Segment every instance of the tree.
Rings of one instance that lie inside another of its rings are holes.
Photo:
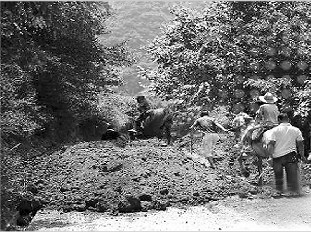
[[[163,35],[157,37],[150,46],[149,50],[158,64],[157,70],[153,70],[146,74],[154,83],[154,90],[168,98],[174,98],[181,99],[187,106],[193,100],[193,96],[204,82],[208,82],[206,91],[201,91],[201,96],[194,101],[198,106],[207,105],[212,107],[221,103],[228,104],[234,112],[245,111],[253,113],[259,108],[256,102],[257,96],[268,91],[275,93],[280,99],[280,107],[300,115],[305,119],[310,113],[310,93],[307,80],[310,80],[310,12],[310,3],[306,2],[213,2],[207,4],[206,8],[200,12],[180,7],[171,10],[175,17],[163,30]]]
[[[307,87],[306,79],[310,79],[310,64],[309,62],[311,53],[310,46],[310,3],[306,2],[247,2],[243,3],[231,2],[232,13],[232,29],[235,33],[234,41],[237,46],[234,53],[236,57],[230,62],[235,68],[234,74],[238,79],[241,75],[247,78],[239,87],[245,94],[239,101],[245,104],[250,97],[255,101],[257,95],[269,91],[274,93],[280,98],[280,106],[282,110],[293,111],[305,118],[311,112],[307,108],[301,109],[301,102],[308,104],[307,98],[301,96],[301,91],[304,92]],[[244,106],[253,111],[257,110],[256,105]]]
[[[77,122],[82,119],[98,113],[97,104],[97,95],[109,85],[115,85],[119,83],[117,66],[129,65],[131,61],[123,43],[110,47],[104,47],[98,39],[99,34],[107,33],[104,23],[110,13],[109,4],[102,2],[1,2],[2,27],[1,34],[1,71],[2,77],[1,84],[2,96],[1,100],[2,112],[1,127],[4,133],[2,137],[5,139],[11,136],[24,138],[33,135],[37,129],[48,128],[52,131],[63,132],[60,136],[63,140],[68,135]]]
[[[227,15],[226,11],[219,8],[220,3],[210,4],[207,13],[194,11],[183,7],[175,8],[171,11],[174,16],[173,21],[164,28],[163,35],[156,38],[150,46],[149,50],[158,64],[158,70],[147,75],[150,79],[155,81],[155,91],[166,96],[169,99],[179,99],[183,101],[187,104],[194,100],[199,105],[209,104],[213,101],[216,94],[212,94],[220,89],[222,84],[220,78],[221,69],[224,65],[224,61],[218,53],[222,48],[220,42],[222,35],[222,20],[226,19]],[[193,99],[193,95],[198,94],[197,98]],[[202,98],[204,96],[208,96],[208,98]],[[207,85],[202,83],[208,82]],[[205,86],[205,90],[201,88]]]

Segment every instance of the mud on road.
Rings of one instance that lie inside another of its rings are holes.
[[[176,207],[202,206],[232,196],[244,199],[268,199],[275,193],[272,184],[272,169],[264,162],[264,187],[257,186],[256,171],[254,166],[250,161],[249,166],[251,173],[250,178],[245,178],[240,174],[238,164],[232,152],[232,140],[229,135],[224,135],[218,145],[215,159],[217,168],[212,170],[206,163],[200,161],[194,156],[189,156],[188,146],[181,148],[177,142],[172,146],[162,147],[158,140],[154,139],[134,141],[126,147],[117,146],[114,142],[100,141],[85,142],[66,147],[54,153],[35,157],[26,161],[25,174],[28,180],[30,193],[37,199],[43,202],[43,210],[56,210],[61,213],[77,212],[100,213],[107,213],[115,216],[121,213],[146,212],[152,210],[164,210]],[[302,183],[309,187],[311,172],[308,167],[304,167]]]

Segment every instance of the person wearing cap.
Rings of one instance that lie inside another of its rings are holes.
[[[136,100],[138,104],[138,108],[137,108],[140,114],[136,120],[135,119],[136,131],[141,129],[141,124],[148,116],[148,112],[151,108],[151,106],[150,104],[145,97],[146,96],[138,96],[137,95]]]
[[[202,141],[202,145],[201,150],[202,155],[206,157],[210,164],[210,167],[214,169],[215,167],[214,161],[213,158],[214,147],[217,142],[220,138],[217,132],[218,130],[219,129],[225,132],[229,131],[222,126],[222,125],[217,122],[216,122],[214,118],[209,116],[209,112],[207,111],[203,111],[198,119],[196,119],[190,128],[191,130],[194,128],[199,128],[204,134]]]
[[[256,113],[256,121],[265,126],[269,127],[273,127],[277,125],[278,125],[278,116],[280,113],[278,108],[276,104],[274,103],[276,103],[278,99],[275,97],[269,92],[268,92],[263,96],[259,96],[259,100],[265,104],[261,105]]]

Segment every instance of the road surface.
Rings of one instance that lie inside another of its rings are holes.
[[[183,208],[179,208],[169,207],[166,211],[144,212],[116,216],[112,216],[91,212],[78,212],[60,213],[56,211],[42,211],[37,213],[28,230],[65,231],[173,231],[208,231],[223,230],[228,231],[232,230],[245,231],[311,231],[311,198],[310,189],[306,189],[304,195],[298,198],[282,198],[276,199],[272,198],[266,199],[241,199],[234,197],[222,201],[209,203],[205,205]]]

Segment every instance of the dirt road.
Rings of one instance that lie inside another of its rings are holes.
[[[200,231],[223,230],[227,231],[231,230],[262,231],[311,231],[311,195],[309,189],[304,189],[305,194],[301,197],[297,198],[263,199],[240,199],[236,196],[222,201],[209,203],[204,205],[184,208],[169,208],[165,211],[151,212],[143,212],[116,216],[112,216],[91,212],[78,212],[60,213],[56,211],[42,211],[37,214],[31,224],[28,230],[71,231],[153,231]]]

